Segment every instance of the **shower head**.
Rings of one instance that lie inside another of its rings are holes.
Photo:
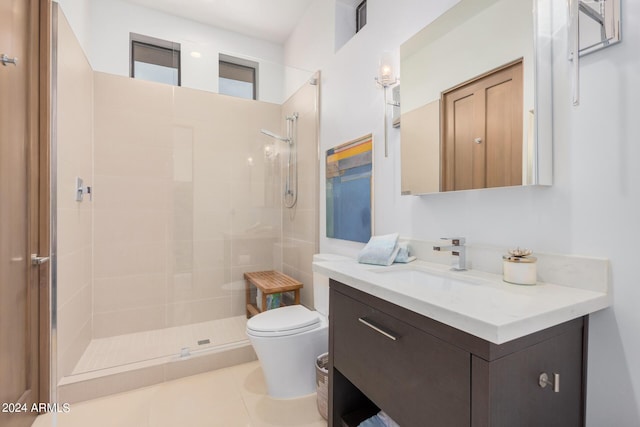
[[[260,132],[266,135],[279,140],[283,142],[290,143],[291,143],[291,138],[283,137],[273,133],[267,130],[263,129],[261,129]]]

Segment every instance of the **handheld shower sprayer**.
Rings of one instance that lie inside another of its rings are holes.
[[[283,137],[265,129],[260,130],[261,133],[270,137],[286,143],[289,145],[289,152],[287,162],[287,173],[285,181],[285,185],[283,199],[284,205],[288,208],[293,208],[297,202],[297,148],[295,144],[295,138],[296,128],[295,124],[299,116],[297,112],[295,112],[290,116],[285,116],[287,123],[287,136]]]

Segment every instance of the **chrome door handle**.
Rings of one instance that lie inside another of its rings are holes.
[[[39,266],[44,264],[50,260],[50,258],[48,257],[40,257],[36,255],[38,254],[32,254],[31,257],[31,262],[32,266]]]
[[[360,322],[365,325],[386,337],[392,340],[396,341],[398,338],[391,333],[386,331],[380,327],[371,323],[370,322],[370,321],[363,319],[365,318],[360,317],[361,318],[358,318],[359,322]]]
[[[12,64],[15,66],[17,66],[18,60],[18,58],[11,58],[6,55],[7,54],[4,54],[0,55],[0,63],[1,61],[3,66],[7,66],[8,64]]]

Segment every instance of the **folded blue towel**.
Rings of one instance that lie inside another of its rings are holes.
[[[387,427],[398,427],[400,426],[383,411],[379,411],[378,415],[385,425]]]
[[[358,425],[358,427],[387,427],[387,426],[379,415],[375,415],[365,420]]]
[[[358,256],[358,262],[368,264],[382,265],[387,266],[392,264],[396,258],[400,248],[398,244],[398,233],[378,236],[372,236],[367,244],[360,252]]]
[[[399,427],[399,425],[392,420],[387,414],[381,411],[379,413],[365,420],[358,425],[358,427]]]
[[[408,242],[401,242],[397,245],[399,246],[399,250],[394,262],[399,263],[408,263],[415,260],[417,258],[414,256],[410,256],[410,254],[408,246]]]

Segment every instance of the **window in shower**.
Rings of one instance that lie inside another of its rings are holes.
[[[180,86],[181,82],[180,57],[180,44],[138,34],[130,33],[130,48],[131,52],[130,71],[130,76],[133,78]]]
[[[357,6],[356,11],[356,33],[360,31],[366,24],[367,20],[367,0],[364,0]]]
[[[219,93],[227,95],[249,99],[257,99],[257,87],[258,63],[256,62],[234,57],[228,55],[220,54],[219,59]]]

